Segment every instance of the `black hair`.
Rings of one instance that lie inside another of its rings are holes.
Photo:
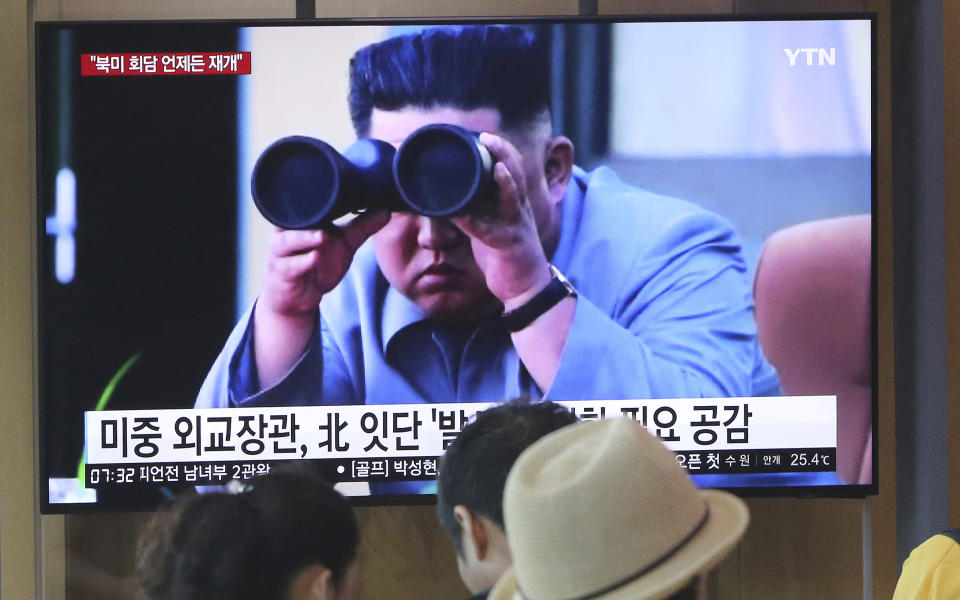
[[[519,130],[549,112],[551,95],[549,54],[529,29],[521,26],[487,25],[435,27],[391,38],[362,48],[350,60],[349,108],[356,134],[362,138],[369,135],[372,108],[390,111],[410,106],[429,109],[445,105],[466,110],[486,107],[499,110],[502,130]]]
[[[578,421],[577,417],[565,407],[548,401],[534,402],[524,398],[519,398],[478,413],[475,420],[468,424],[451,444],[442,457],[438,475],[437,510],[441,525],[450,536],[458,553],[462,551],[462,531],[453,514],[455,505],[462,505],[504,527],[502,500],[507,476],[515,461],[526,448],[547,434]]]
[[[355,560],[359,539],[357,522],[347,501],[320,478],[304,473],[279,472],[252,479],[250,490],[239,494],[209,493],[183,495],[154,515],[141,536],[137,547],[136,574],[140,589],[149,600],[282,600],[294,578],[304,567],[319,564],[330,569],[335,587],[341,585],[347,570]]]

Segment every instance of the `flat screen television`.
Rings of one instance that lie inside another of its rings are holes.
[[[559,401],[585,419],[621,416],[641,420],[668,445],[699,486],[727,488],[744,495],[861,496],[876,492],[875,17],[859,14],[823,17],[546,18],[513,20],[361,20],[37,23],[36,35],[40,464],[45,512],[144,510],[189,487],[229,486],[297,458],[320,471],[358,503],[416,503],[433,501],[437,458],[476,411],[514,396]]]

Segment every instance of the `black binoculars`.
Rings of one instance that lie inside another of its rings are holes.
[[[432,217],[448,217],[479,212],[492,205],[496,190],[493,174],[493,157],[474,132],[454,125],[432,124],[417,129],[395,150],[389,143],[372,139],[360,139],[341,154],[323,140],[302,136],[280,138],[263,152],[254,166],[251,184],[254,203],[267,220],[283,229],[311,229],[326,226],[347,213],[368,210],[406,211]]]

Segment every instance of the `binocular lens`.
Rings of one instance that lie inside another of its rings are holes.
[[[304,229],[325,227],[347,213],[365,210],[408,211],[431,217],[447,217],[476,211],[491,195],[495,186],[492,175],[493,162],[490,153],[480,142],[476,133],[454,125],[436,124],[423,127],[412,133],[397,151],[385,141],[362,138],[341,154],[324,141],[306,136],[292,136],[279,139],[262,153],[253,169],[251,185],[254,203],[267,220],[283,229]]]
[[[446,217],[466,212],[473,201],[486,193],[492,180],[492,163],[489,153],[473,132],[451,125],[438,124],[426,126],[415,131],[403,144],[398,151],[394,163],[394,172],[398,189],[403,200],[416,212],[427,216]]]
[[[286,229],[300,229],[315,226],[328,218],[337,199],[340,179],[333,148],[317,139],[295,136],[280,140],[264,151],[255,166],[252,189],[253,198],[259,210],[271,223]]]

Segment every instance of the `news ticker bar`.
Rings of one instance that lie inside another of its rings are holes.
[[[85,473],[85,487],[92,489],[112,487],[170,485],[222,485],[233,480],[244,481],[269,472],[272,468],[287,461],[268,462],[217,462],[197,463],[113,464],[89,465]],[[739,475],[765,473],[794,473],[831,472],[835,470],[836,448],[797,448],[791,449],[694,451],[675,452],[678,463],[691,474]],[[416,458],[344,459],[315,459],[310,461],[312,470],[333,482],[369,482],[428,481],[436,479],[440,456]]]
[[[217,462],[223,463],[301,459],[396,459],[440,456],[467,423],[493,403],[417,404],[110,411],[85,412],[86,463],[92,465]],[[626,400],[559,402],[584,420],[625,416],[637,420],[675,452],[731,451],[836,448],[836,396],[783,396],[754,398]]]

